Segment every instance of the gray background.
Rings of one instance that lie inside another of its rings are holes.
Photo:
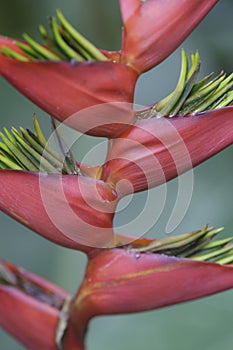
[[[98,318],[92,322],[87,340],[88,350],[108,349],[115,350],[124,349],[171,350],[192,350],[196,349],[207,350],[232,349],[233,341],[232,323],[233,319],[232,304],[233,291],[229,291],[224,293],[197,301],[140,314]],[[45,24],[47,16],[55,13],[55,8],[61,8],[66,16],[84,33],[95,42],[97,46],[110,49],[120,48],[121,22],[117,0],[79,0],[55,1],[1,0],[0,11],[0,33],[18,38],[25,31],[37,37],[37,24]],[[45,277],[74,293],[82,278],[84,272],[85,258],[83,254],[53,245],[0,212],[1,227],[0,238],[0,257],[10,261]],[[174,233],[189,231],[200,227],[207,223],[217,226],[225,226],[227,235],[231,235],[233,231],[232,206],[233,202],[233,192],[232,179],[233,165],[232,160],[233,148],[231,147],[194,170],[195,185],[191,204],[185,217]],[[217,73],[222,69],[229,73],[233,70],[232,60],[233,56],[232,40],[233,26],[232,22],[233,4],[231,0],[222,0],[182,46],[189,53],[199,49],[202,60],[202,74],[213,71]],[[149,104],[169,93],[174,86],[178,75],[180,60],[180,48],[158,67],[141,77],[137,86],[136,99],[137,104]],[[32,115],[35,111],[47,130],[49,126],[47,116],[0,78],[0,127],[22,125],[30,128],[32,124]],[[155,237],[164,235],[167,220],[176,197],[177,181],[168,184],[168,195],[165,208],[161,216],[149,233]],[[116,218],[116,225],[123,224],[138,213],[145,203],[146,193],[141,193],[133,199],[127,210],[122,210]],[[19,350],[23,348],[0,329],[0,350]],[[83,138],[79,144],[77,158],[86,153],[90,139]],[[159,200],[155,195],[155,206],[159,206]],[[133,225],[128,233],[134,234]]]

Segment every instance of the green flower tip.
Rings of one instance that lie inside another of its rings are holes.
[[[166,116],[170,117],[176,115],[183,115],[193,113],[203,112],[208,110],[212,110],[228,106],[233,103],[233,73],[228,76],[223,72],[222,72],[216,77],[212,79],[213,73],[208,75],[199,81],[197,79],[200,69],[200,60],[199,53],[193,54],[191,56],[191,65],[190,67],[187,54],[182,49],[181,68],[179,79],[176,87],[172,93],[157,103],[148,111],[138,113],[137,118],[140,119],[144,119],[154,117]]]
[[[39,44],[26,33],[23,34],[24,43],[20,41],[17,44],[23,52],[24,56],[10,48],[6,47],[0,49],[1,53],[7,56],[24,62],[42,60],[58,61],[63,60],[67,61],[74,60],[80,62],[91,60],[95,60],[104,61],[108,59],[104,54],[74,28],[66,19],[61,11],[57,9],[57,17],[51,17],[50,22],[50,29],[49,33],[43,25],[39,26],[39,31],[43,39],[43,43]]]
[[[55,150],[49,146],[37,120],[36,116],[34,116],[34,132],[20,127],[18,131],[16,128],[12,127],[10,132],[4,127],[4,132],[0,132],[0,137],[2,141],[0,144],[0,169],[11,170],[26,170],[36,172],[58,173],[82,175],[76,164],[71,152],[65,143],[57,129],[55,128],[54,132],[56,144],[58,145],[59,151]]]
[[[146,245],[141,247],[136,247],[132,249],[138,252],[150,252],[159,254],[163,254],[171,256],[186,258],[199,261],[207,261],[216,263],[224,265],[233,263],[233,237],[225,238],[218,240],[213,241],[213,238],[222,232],[223,228],[215,229],[211,227],[206,226],[201,229],[197,231],[180,235],[166,237],[164,238],[158,239]]]

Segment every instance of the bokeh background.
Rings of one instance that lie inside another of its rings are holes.
[[[98,318],[91,323],[87,341],[88,350],[122,349],[133,350],[145,349],[150,350],[194,350],[198,349],[207,350],[232,349],[233,343],[233,291],[229,291],[200,300],[140,314]],[[99,47],[111,49],[119,49],[121,39],[121,19],[117,0],[52,0],[31,1],[27,0],[1,0],[0,9],[0,34],[20,38],[21,33],[27,32],[38,38],[37,24],[46,24],[49,15],[55,14],[55,8],[61,8],[66,16]],[[85,258],[83,254],[53,245],[0,212],[0,257],[19,265],[49,279],[74,293],[82,278],[85,267]],[[231,147],[194,170],[195,185],[191,203],[183,220],[173,233],[181,233],[199,228],[207,223],[216,226],[225,226],[225,235],[233,235],[233,219],[232,215],[233,197],[233,148]],[[233,4],[232,0],[222,0],[201,24],[182,45],[189,54],[198,48],[202,59],[202,75],[212,71],[219,72],[222,68],[229,74],[233,69],[232,25]],[[140,78],[136,93],[136,104],[149,104],[166,95],[175,86],[180,64],[180,48],[157,68]],[[50,128],[48,117],[1,78],[0,83],[0,127],[21,125],[25,127],[32,127],[32,114],[36,112],[46,130]],[[167,200],[161,216],[148,233],[156,237],[165,235],[166,224],[177,194],[177,180],[167,185]],[[131,203],[116,216],[115,225],[121,225],[138,215],[146,200],[146,194],[142,193],[131,199]],[[21,346],[0,329],[0,350],[23,350]],[[78,157],[86,152],[91,142],[89,138],[83,138],[77,146]],[[155,212],[160,204],[155,190],[154,197]],[[130,229],[132,234],[138,229],[131,224]],[[21,315],[15,315],[18,319]],[[147,218],[143,217],[146,223]]]

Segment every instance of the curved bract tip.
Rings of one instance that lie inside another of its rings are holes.
[[[218,0],[200,0],[196,1],[188,0],[183,1],[177,0],[170,1],[166,0],[161,1],[155,0],[121,0],[120,3],[124,27],[122,49],[122,61],[129,64],[141,73],[146,71],[152,68],[158,64],[177,48],[214,6]]]

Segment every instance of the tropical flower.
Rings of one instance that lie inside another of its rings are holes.
[[[102,180],[109,183],[117,189],[119,195],[123,196],[132,192],[142,191],[162,184],[193,168],[233,143],[233,107],[227,107],[225,108],[198,114],[168,118],[164,117],[148,119],[139,121],[127,131],[111,143],[107,159],[104,165],[102,175]],[[128,180],[123,183],[122,179]]]
[[[42,46],[26,35],[25,42],[15,40],[0,36],[0,74],[36,104],[58,120],[65,121],[68,125],[81,131],[92,135],[114,137],[127,128],[133,121],[133,114],[131,110],[134,94],[134,88],[138,75],[132,68],[127,65],[115,62],[115,54],[106,53],[107,57],[82,36],[66,21],[61,12],[57,12],[64,29],[56,22],[52,27],[55,43],[46,36],[45,40],[48,46]],[[99,112],[95,110],[92,116],[88,116],[78,113],[84,109],[99,104],[107,104],[106,109],[102,108]],[[60,49],[58,53],[53,51],[55,44]],[[58,38],[58,29],[62,31],[66,42],[60,34]],[[61,41],[65,46],[59,46]],[[72,49],[73,55],[69,55]],[[78,53],[81,49],[82,55]],[[129,105],[124,105],[126,101]]]
[[[154,105],[135,112],[137,120],[135,124],[109,143],[108,155],[102,171],[102,179],[117,188],[119,195],[125,195],[131,192],[141,191],[161,184],[174,178],[204,161],[233,143],[233,109],[231,105],[233,100],[233,74],[227,76],[222,71],[218,76],[211,80],[212,74],[197,82],[197,77],[200,67],[199,53],[192,55],[192,64],[190,70],[187,56],[183,50],[180,78],[174,91],[169,95]],[[128,180],[123,183],[122,179]]]
[[[151,106],[134,111],[132,107],[135,85],[139,75],[156,65],[174,50],[194,28],[215,4],[218,0],[190,1],[120,0],[123,23],[123,39],[121,51],[113,53],[98,49],[72,27],[60,11],[50,20],[51,34],[41,25],[40,30],[45,42],[41,46],[25,33],[21,41],[0,37],[0,73],[11,83],[29,98],[56,118],[85,133],[110,138],[106,160],[102,167],[77,163],[58,130],[57,124],[53,121],[55,140],[58,146],[58,152],[49,146],[35,117],[33,131],[13,128],[0,133],[0,209],[21,223],[48,239],[63,246],[84,251],[88,256],[87,269],[82,283],[73,299],[69,294],[53,284],[8,263],[0,260],[0,325],[31,350],[48,349],[85,350],[84,341],[89,322],[94,316],[144,311],[195,299],[222,291],[233,287],[233,237],[213,240],[222,230],[206,226],[194,232],[162,238],[158,240],[115,234],[113,228],[113,219],[119,199],[130,192],[141,191],[165,182],[192,168],[233,143],[233,74],[227,76],[222,72],[215,79],[210,75],[197,82],[200,65],[199,54],[191,55],[191,69],[186,54],[182,51],[181,73],[175,90],[162,100]],[[14,317],[16,313],[21,315],[19,320]]]
[[[191,233],[169,237],[145,243],[136,240],[128,249],[114,249],[103,251],[90,256],[84,281],[71,306],[71,318],[73,323],[80,327],[87,324],[92,317],[103,315],[138,312],[162,307],[198,298],[228,289],[233,287],[233,269],[231,264],[233,260],[231,238],[209,242],[221,230],[205,227],[203,229]]]
[[[102,250],[97,250],[90,253],[85,276],[83,282],[76,295],[72,299],[67,293],[51,283],[21,269],[2,261],[0,263],[0,293],[2,309],[0,315],[0,325],[14,336],[31,350],[48,349],[56,349],[83,350],[85,346],[84,341],[90,319],[96,316],[137,312],[158,308],[198,298],[221,291],[226,290],[233,287],[233,272],[232,267],[233,253],[232,237],[218,240],[211,242],[212,238],[220,233],[221,229],[216,230],[207,226],[202,229],[194,232],[155,240],[147,240],[143,239],[135,240],[132,245],[122,248]],[[15,312],[22,314],[21,322],[15,322]]]
[[[217,0],[209,0],[194,2],[188,0],[184,2],[177,0],[168,6],[167,2],[159,3],[154,0],[142,2],[138,0],[127,0],[120,3],[124,26],[122,48],[119,53],[99,50],[72,27],[58,10],[58,21],[54,16],[51,20],[52,37],[42,25],[40,31],[44,39],[45,45],[40,45],[25,33],[23,41],[17,41],[0,36],[0,73],[13,85],[35,103],[51,115],[61,121],[65,121],[70,126],[88,134],[113,138],[117,136],[134,122],[131,106],[133,102],[135,84],[140,73],[156,65],[178,46],[195,27],[215,4]],[[112,108],[103,110],[95,116],[87,118],[78,112],[88,107],[103,103],[113,104]],[[116,103],[123,102],[129,104],[127,108]]]
[[[0,143],[0,184],[2,189],[0,195],[0,209],[21,223],[54,242],[72,248],[87,251],[93,247],[104,247],[114,245],[114,235],[112,227],[112,222],[118,198],[116,193],[108,184],[82,173],[80,169],[72,159],[71,153],[63,149],[65,153],[64,157],[49,146],[46,147],[46,141],[37,121],[34,118],[35,133],[22,128],[18,131],[12,127],[12,134],[5,128],[5,134],[0,133],[3,142]],[[58,135],[58,141],[62,142]],[[61,147],[67,147],[63,143]]]

